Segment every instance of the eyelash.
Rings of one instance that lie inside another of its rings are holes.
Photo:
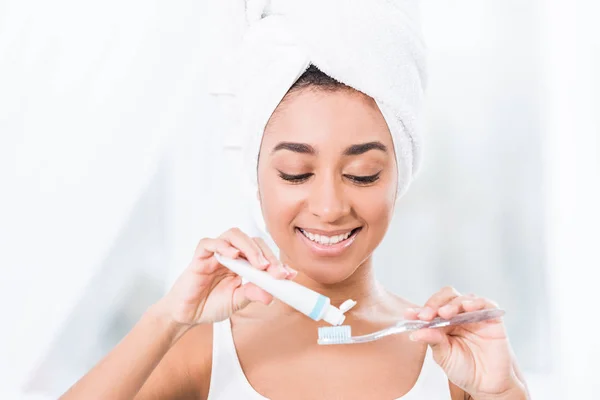
[[[311,176],[314,174],[310,173],[309,173],[297,175],[293,175],[287,174],[279,170],[279,174],[282,179],[289,182],[294,183],[301,183],[306,180]]]
[[[375,182],[379,179],[381,172],[376,173],[376,174],[368,176],[361,176],[343,175],[346,177],[352,180],[356,183],[364,185],[367,185]]]
[[[381,172],[368,176],[361,176],[345,175],[343,176],[351,180],[355,183],[361,185],[368,185],[373,183],[377,181],[380,177]],[[295,175],[286,174],[280,170],[278,175],[284,180],[296,184],[302,183],[312,176],[314,174],[310,173]]]

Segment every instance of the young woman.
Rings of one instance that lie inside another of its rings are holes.
[[[331,298],[335,306],[350,298],[358,303],[347,315],[346,323],[352,326],[353,333],[362,334],[381,329],[403,318],[430,320],[436,317],[449,318],[466,311],[497,307],[491,300],[473,295],[463,295],[451,288],[440,289],[421,307],[386,290],[375,278],[372,255],[388,229],[396,203],[398,176],[393,140],[385,120],[373,99],[332,79],[312,66],[302,75],[273,113],[263,134],[257,168],[260,202],[266,226],[281,253],[278,260],[264,242],[234,228],[215,238],[201,239],[191,262],[166,296],[150,307],[136,326],[112,352],[67,392],[62,399],[397,399],[527,399],[527,391],[501,319],[455,327],[419,331],[410,335],[397,335],[364,345],[320,346],[316,344],[318,323],[278,301],[251,283],[242,285],[241,278],[219,264],[213,254],[246,258],[252,265],[280,279],[292,279]],[[388,263],[377,268],[409,268]]]

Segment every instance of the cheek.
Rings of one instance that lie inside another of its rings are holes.
[[[383,185],[375,190],[363,191],[355,196],[353,201],[356,212],[369,226],[370,230],[375,232],[379,235],[383,235],[389,225],[393,215],[396,196],[396,191],[394,185]]]
[[[264,174],[259,181],[259,189],[262,213],[268,230],[273,236],[277,236],[277,232],[287,230],[301,207],[302,199],[301,193],[288,185],[282,184],[279,177]]]

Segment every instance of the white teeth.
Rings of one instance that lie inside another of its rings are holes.
[[[347,232],[347,233],[330,237],[323,235],[315,234],[299,229],[303,234],[312,241],[325,245],[331,245],[336,244],[342,241],[347,239],[351,235],[352,231]]]

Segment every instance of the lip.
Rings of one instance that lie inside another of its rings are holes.
[[[331,245],[325,245],[309,240],[300,230],[300,228],[296,228],[296,233],[311,252],[318,256],[329,257],[333,257],[341,255],[355,240],[362,230],[362,227],[360,227],[358,231],[354,233],[351,237],[341,242]],[[324,232],[323,235],[335,235],[334,231],[330,232],[314,230],[307,230],[303,228],[302,229],[312,233],[322,234],[318,232]],[[348,229],[343,231],[338,231],[342,234],[348,232]]]

